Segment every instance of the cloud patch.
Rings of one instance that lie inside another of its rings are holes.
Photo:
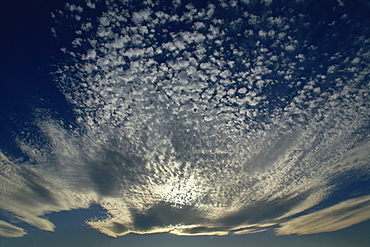
[[[22,237],[28,233],[23,229],[19,227],[13,225],[4,221],[0,220],[0,236],[2,237],[13,238]]]
[[[370,219],[370,196],[364,196],[362,197],[348,200],[319,211],[295,218],[281,224],[281,227],[276,230],[278,235],[286,235],[295,234],[302,235],[336,231]]]

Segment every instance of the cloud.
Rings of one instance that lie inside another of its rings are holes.
[[[296,234],[301,235],[335,231],[340,230],[370,219],[370,196],[364,196],[362,197],[348,200],[322,210],[298,217],[283,223],[281,223],[281,227],[276,230],[279,235],[285,235]]]
[[[28,233],[23,229],[19,227],[17,227],[11,224],[4,221],[0,220],[0,236],[3,237],[13,238],[22,237]]]
[[[238,235],[251,234],[263,232],[268,230],[267,229],[263,229],[253,228],[251,229],[247,229],[234,232],[235,235]]]
[[[40,229],[53,232],[55,228],[54,224],[42,216],[50,212],[56,212],[78,208],[86,208],[89,204],[84,203],[80,195],[74,198],[70,191],[66,188],[59,187],[63,184],[58,184],[59,179],[54,179],[50,172],[48,175],[42,173],[46,171],[34,170],[32,166],[26,166],[21,163],[15,163],[7,158],[5,155],[0,152],[0,169],[1,167],[0,179],[2,191],[0,205],[1,208],[15,215],[15,217],[23,221]]]
[[[247,4],[226,19],[222,12],[235,10],[225,2],[217,7],[209,2],[202,7],[189,5],[184,9],[162,8],[157,1],[147,1],[136,8],[122,8],[121,2],[109,1],[105,7],[84,13],[85,7],[95,8],[95,2],[87,1],[85,6],[66,5],[66,13],[58,24],[76,28],[76,39],[62,49],[71,59],[54,74],[59,87],[74,110],[76,121],[73,126],[68,126],[41,111],[34,123],[39,131],[32,131],[29,138],[17,137],[16,142],[26,158],[22,160],[0,153],[0,208],[13,214],[19,219],[43,230],[54,231],[55,225],[43,216],[49,213],[88,207],[92,204],[98,204],[107,212],[105,217],[87,219],[87,224],[98,231],[113,237],[134,233],[168,232],[181,235],[224,235],[241,228],[237,235],[265,230],[263,224],[277,224],[318,204],[331,194],[336,185],[330,183],[339,175],[358,169],[368,174],[369,140],[367,127],[370,121],[368,77],[370,66],[365,58],[369,54],[363,49],[355,54],[342,54],[369,38],[361,23],[354,21],[331,26],[330,31],[336,33],[313,42],[317,30],[326,30],[326,26],[309,12],[305,12],[306,2],[287,16],[276,12],[256,13]],[[347,35],[342,33],[343,25],[360,30],[349,42],[344,41]],[[326,44],[334,43],[337,37],[344,39],[337,46],[328,48]],[[80,21],[69,17],[77,11],[82,11]],[[332,73],[334,65],[338,73],[334,79]],[[352,63],[354,57],[358,58],[359,63]]]
[[[137,23],[141,23],[141,22],[150,20],[151,10],[150,12],[147,8],[147,10],[143,10],[139,12],[134,12],[132,16],[133,21]]]
[[[228,235],[230,229],[226,227],[209,226],[201,225],[199,226],[190,226],[180,227],[170,231],[173,235],[174,234],[182,236],[195,236],[202,235],[221,236]]]

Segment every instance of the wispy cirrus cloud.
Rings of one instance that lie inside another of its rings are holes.
[[[27,234],[25,230],[19,227],[17,227],[11,224],[4,221],[0,220],[0,236],[3,237],[14,238],[18,237],[22,237]]]
[[[364,196],[359,198],[351,199],[313,213],[295,218],[281,224],[281,227],[277,229],[278,235],[282,235],[297,234],[301,235],[337,231],[370,219],[370,196]]]

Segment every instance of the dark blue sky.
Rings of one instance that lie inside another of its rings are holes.
[[[1,135],[1,148],[4,150],[12,148],[12,139],[15,132],[20,132],[25,123],[33,121],[35,108],[40,107],[46,107],[53,111],[57,110],[61,117],[67,117],[70,113],[69,109],[64,97],[57,88],[55,83],[51,74],[53,72],[55,63],[60,57],[60,48],[58,42],[51,34],[50,29],[54,24],[50,16],[51,11],[57,8],[62,8],[66,1],[45,1],[41,0],[33,1],[25,1],[21,0],[11,1],[6,0],[1,2],[1,22],[0,29],[2,34],[0,38],[1,42],[0,57],[1,64],[0,71],[1,90],[0,91],[0,106],[2,127],[0,131]]]

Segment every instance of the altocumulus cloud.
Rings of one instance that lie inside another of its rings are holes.
[[[335,5],[331,24],[321,18],[328,9],[301,1],[219,2],[213,5],[212,0],[200,6],[189,2],[164,5],[159,1],[144,1],[140,4],[129,1],[89,1],[70,4],[53,14],[60,24],[52,30],[66,44],[62,49],[69,59],[55,72],[55,79],[74,111],[76,118],[75,127],[70,127],[42,113],[35,122],[40,134],[32,138],[17,137],[18,146],[27,158],[27,162],[1,153],[0,207],[24,222],[47,231],[55,231],[55,225],[43,216],[48,213],[89,207],[93,203],[101,205],[107,212],[107,217],[86,219],[87,224],[103,233],[113,237],[134,233],[168,232],[181,235],[224,235],[229,233],[244,234],[263,231],[266,227],[281,224],[278,234],[319,232],[301,225],[301,217],[285,222],[285,220],[318,204],[336,190],[335,178],[348,171],[358,171],[369,174],[369,88],[368,81],[370,66],[368,60],[370,36],[360,13],[347,11],[335,1],[328,4]],[[330,210],[354,216],[354,220],[336,219],[349,225],[367,219],[368,206],[366,198],[358,198],[313,214],[334,217]],[[279,12],[283,5],[291,5],[290,12]],[[323,230],[338,229],[336,221],[333,226],[325,226]]]

